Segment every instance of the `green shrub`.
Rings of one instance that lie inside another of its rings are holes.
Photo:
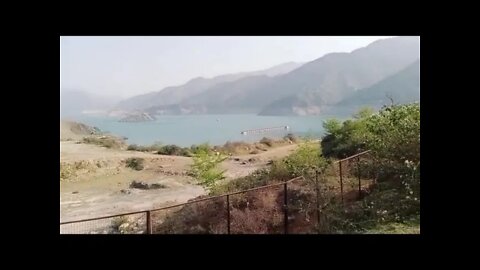
[[[126,161],[126,167],[132,168],[133,169],[139,171],[144,169],[144,159],[142,158],[128,158]]]
[[[321,156],[320,148],[318,144],[307,141],[299,146],[299,148],[292,154],[287,157],[284,161],[286,165],[287,169],[291,175],[295,177],[299,176],[303,176],[307,178],[311,178],[315,173],[316,170],[324,170],[328,164],[328,162],[325,158]]]
[[[158,154],[163,155],[167,155],[186,156],[191,156],[191,153],[188,148],[183,148],[176,145],[164,145],[166,146],[161,146],[157,153]]]
[[[354,203],[346,209],[330,209],[330,219],[329,224],[335,232],[369,232],[394,230],[398,224],[406,224],[419,218],[420,214],[420,107],[418,103],[387,106],[375,114],[365,110],[355,115],[355,119],[346,121],[342,124],[334,120],[328,122],[323,125],[329,133],[322,142],[322,151],[333,156],[339,156],[358,147],[372,150],[370,159],[361,164],[363,172],[370,177],[374,174],[378,182],[367,196],[360,201]],[[420,227],[414,226],[413,231]]]
[[[198,179],[200,184],[204,186],[209,189],[213,188],[216,184],[218,180],[224,179],[224,171],[220,171],[217,166],[222,162],[227,159],[227,156],[219,153],[212,153],[208,151],[206,147],[196,149],[193,155],[193,163],[191,166],[190,174]]]
[[[190,151],[193,155],[194,154],[201,152],[209,152],[211,151],[211,147],[208,143],[204,143],[197,146],[198,145],[193,145],[190,147]]]

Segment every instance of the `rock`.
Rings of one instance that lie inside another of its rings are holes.
[[[150,188],[149,187],[147,183],[143,182],[141,182],[133,181],[130,185],[131,188],[146,189]]]
[[[240,161],[240,158],[234,158],[234,161]]]
[[[74,191],[74,192],[71,193],[73,194],[78,194],[79,192],[78,191]]]
[[[267,165],[269,165],[273,164],[273,160],[268,160],[267,163]]]
[[[244,161],[240,163],[242,164],[243,165],[247,164],[248,163]]]
[[[132,191],[123,189],[122,188],[121,193],[126,194],[131,194],[131,192]]]
[[[256,159],[255,158],[254,158],[247,159],[249,160],[247,161],[252,163],[256,161]]]

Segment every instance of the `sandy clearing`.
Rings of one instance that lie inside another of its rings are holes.
[[[73,141],[61,141],[60,161],[70,163],[81,161],[87,161],[91,162],[104,161],[104,167],[96,168],[92,171],[88,171],[70,180],[60,182],[60,218],[61,222],[90,218],[155,208],[181,203],[206,193],[203,188],[195,184],[195,180],[185,175],[186,171],[189,170],[192,159],[188,157],[172,156],[166,156],[149,153],[111,149],[89,144],[78,144]],[[227,170],[226,175],[228,179],[245,176],[258,169],[265,166],[270,159],[277,159],[287,156],[298,147],[294,144],[275,148],[256,154],[232,156],[221,164],[222,168]],[[162,183],[168,187],[164,189],[152,190],[140,190],[132,189],[130,194],[121,193],[121,189],[129,189],[129,185],[134,180],[152,183]],[[126,167],[122,162],[129,157],[141,157],[145,159],[145,169],[141,171],[136,171]],[[254,157],[254,162],[240,163]],[[234,161],[235,157],[241,161]]]

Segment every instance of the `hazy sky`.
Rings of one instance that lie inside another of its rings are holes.
[[[291,61],[298,62],[305,62],[313,60],[331,52],[349,52],[357,48],[365,46],[376,40],[386,38],[377,36],[371,37],[366,36],[354,37],[303,37],[299,36],[277,37],[228,37],[222,36],[214,37],[204,37],[61,37],[61,88],[82,90],[106,96],[126,97],[158,90],[168,86],[180,85],[195,77],[211,77],[224,74],[265,69],[275,65]]]

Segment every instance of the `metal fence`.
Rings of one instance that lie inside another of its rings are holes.
[[[362,190],[362,185],[365,189],[366,186],[375,182],[375,178],[369,171],[369,163],[373,162],[369,155],[372,151],[368,150],[334,162],[334,175],[338,175],[340,187],[341,202],[343,203],[347,200],[352,200],[361,198],[364,194],[364,190]],[[364,171],[362,174],[362,167]],[[361,163],[363,159],[364,163]]]
[[[339,187],[340,199],[342,204],[362,197],[365,188],[373,178],[361,172],[361,160],[368,160],[369,150],[356,155],[337,161],[325,172],[316,171],[314,181],[308,181],[302,176],[282,182],[216,196],[202,198],[183,203],[161,208],[88,219],[60,223],[60,234],[67,234],[197,234],[201,233],[220,234],[276,234],[317,233],[322,221],[319,177],[332,177],[333,183],[329,188],[335,189]]]

